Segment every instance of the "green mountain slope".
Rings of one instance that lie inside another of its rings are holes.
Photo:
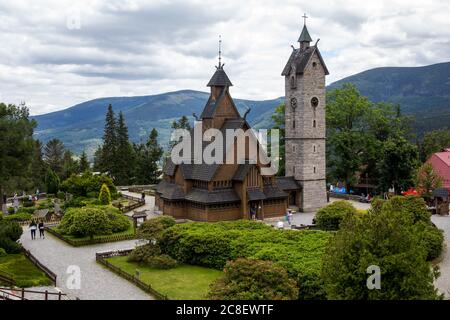
[[[101,98],[85,102],[64,110],[34,117],[38,122],[38,126],[35,136],[45,142],[53,138],[60,138],[67,147],[78,153],[85,149],[91,156],[101,141],[103,133],[104,118],[108,104],[112,104],[115,111],[123,110],[132,140],[136,142],[145,139],[152,128],[156,128],[160,136],[160,142],[165,145],[169,142],[171,122],[187,114],[193,121],[192,112],[200,115],[208,97],[208,93],[189,90],[183,90],[150,96]],[[364,95],[368,96],[373,101],[388,101],[401,104],[403,113],[414,115],[416,119],[415,129],[419,135],[425,131],[450,126],[450,63],[441,63],[423,67],[392,67],[372,69],[343,79],[328,86],[328,90],[338,87],[344,83],[349,82],[354,83]],[[269,128],[271,124],[271,116],[275,107],[284,100],[280,98],[264,101],[257,101],[234,99],[242,115],[251,106],[252,110],[248,116],[249,123],[256,128]]]

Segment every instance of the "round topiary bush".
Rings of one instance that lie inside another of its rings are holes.
[[[136,247],[128,256],[127,260],[131,262],[136,262],[141,263],[146,262],[149,258],[154,256],[156,255],[160,255],[161,253],[160,247],[158,245],[150,244],[146,244],[148,245],[144,245]]]
[[[346,201],[336,201],[320,209],[315,216],[315,220],[318,227],[323,230],[329,231],[333,231],[338,230],[341,222],[347,215],[355,215],[358,213],[356,209],[353,205]]]

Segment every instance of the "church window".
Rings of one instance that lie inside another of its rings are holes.
[[[314,109],[315,108],[318,106],[319,102],[318,98],[317,97],[313,97],[311,100],[311,105]]]
[[[313,128],[316,128],[316,120],[313,120]]]
[[[312,68],[316,68],[317,64],[316,62],[313,62],[312,66],[314,67]]]
[[[291,88],[296,88],[296,80],[294,75],[292,75],[290,79],[290,84]]]
[[[295,129],[295,120],[293,120],[293,129]]]
[[[316,166],[313,166],[313,172],[315,175],[316,171]]]
[[[296,150],[296,146],[294,144],[292,147],[293,152],[297,151]]]
[[[316,151],[316,145],[313,145],[313,153],[317,152]]]

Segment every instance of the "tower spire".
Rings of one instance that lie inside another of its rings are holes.
[[[221,35],[219,35],[219,60],[218,69],[222,68],[221,59],[221,45],[222,41],[221,39]]]
[[[298,40],[298,41],[300,44],[300,49],[302,50],[308,47],[309,47],[309,43],[312,42],[312,39],[310,35],[306,26],[306,20],[308,17],[305,12],[303,16],[302,16],[304,24],[303,27],[302,31]]]

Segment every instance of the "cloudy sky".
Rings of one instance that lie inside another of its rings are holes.
[[[301,17],[306,11],[308,28],[313,39],[320,38],[319,47],[330,71],[328,83],[370,68],[388,66],[421,66],[450,60],[450,1],[397,0],[375,1],[287,0],[261,1],[245,0],[204,1],[190,0],[175,1],[163,0],[93,0],[76,2],[63,0],[48,1],[1,0],[0,5],[0,101],[11,103],[27,102],[32,114],[40,114],[65,108],[90,99],[108,96],[148,95],[184,89],[207,90],[205,86],[214,71],[217,60],[218,34],[222,36],[223,61],[227,72],[234,85],[231,92],[235,98],[270,99],[284,95],[283,78],[279,75],[291,51],[290,44],[296,44],[303,23]]]

